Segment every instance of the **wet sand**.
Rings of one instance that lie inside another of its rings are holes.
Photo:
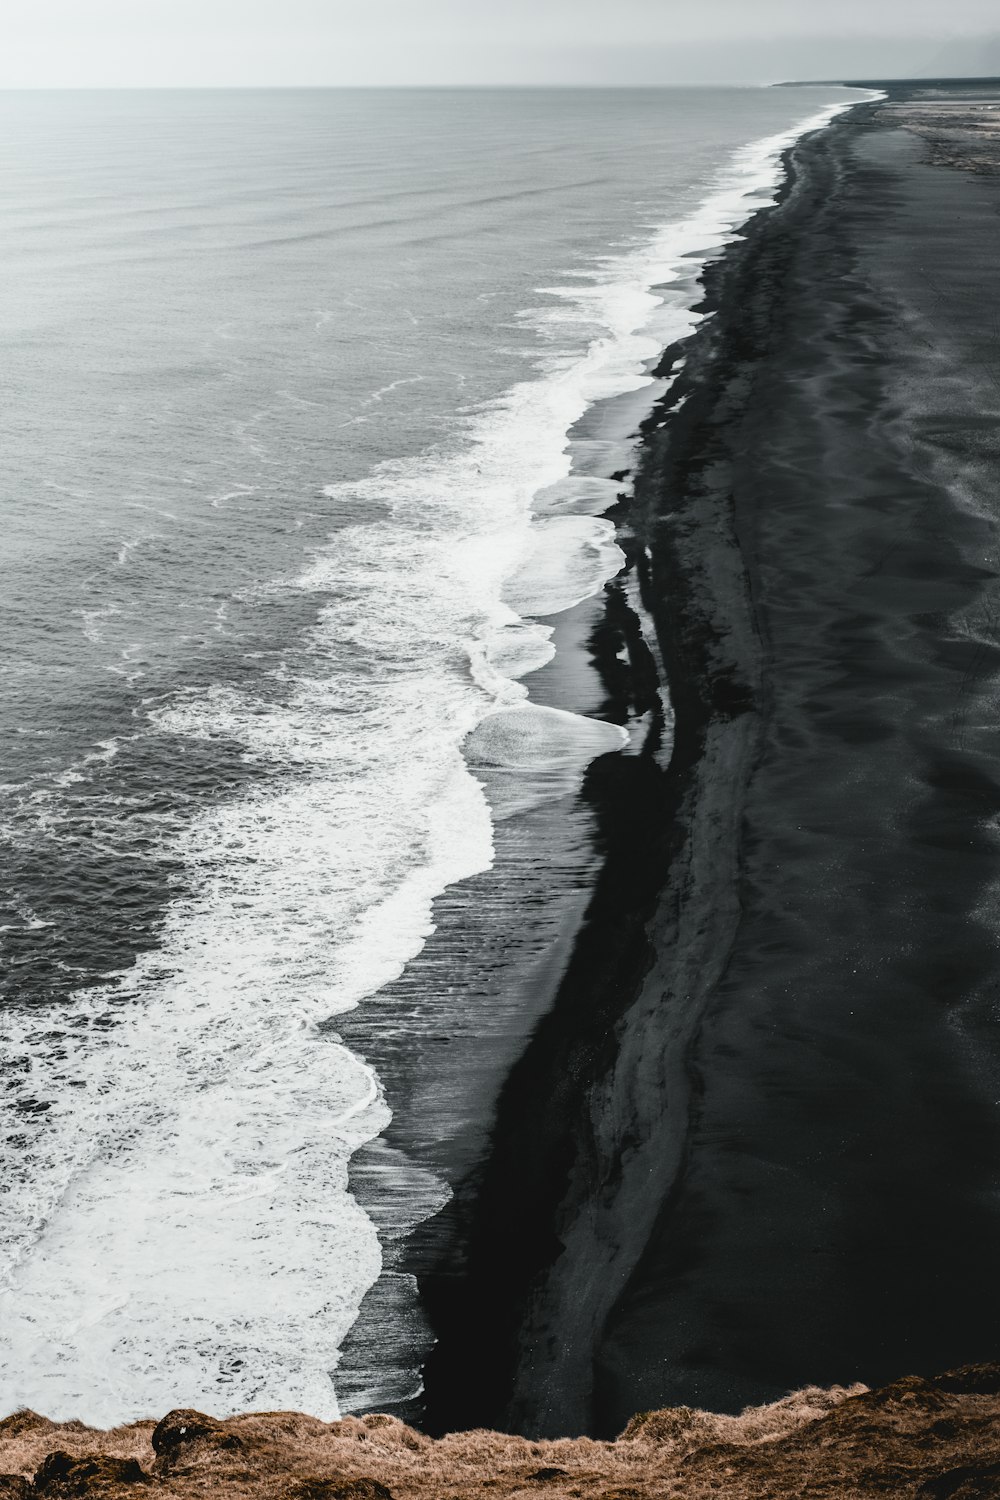
[[[334,1379],[343,1412],[384,1411],[424,1425],[429,1420],[421,1372],[439,1333],[438,1314],[464,1279],[470,1233],[482,1200],[484,1164],[490,1159],[498,1098],[541,1019],[550,1011],[577,944],[603,865],[605,845],[600,808],[578,793],[579,776],[565,769],[482,763],[472,735],[465,758],[485,789],[494,814],[494,859],[490,869],[448,888],[433,904],[433,932],[400,977],[355,1011],[336,1018],[331,1028],[374,1067],[394,1114],[388,1129],[352,1157],[350,1188],[380,1231],[384,1266],[340,1352]],[[634,728],[629,761],[646,741],[663,739],[659,680],[632,603],[636,589],[634,556],[622,576],[590,598],[543,621],[552,630],[553,661],[524,678],[531,704]],[[635,453],[636,434],[618,399],[593,406],[569,434],[573,474],[605,480]],[[624,758],[617,753],[606,758],[614,766]]]
[[[1000,1035],[997,1000],[1000,965],[1000,585],[1000,288],[996,261],[1000,179],[983,166],[984,132],[973,165],[939,119],[932,142],[904,88],[889,105],[861,109],[793,150],[789,191],[706,278],[711,319],[665,362],[684,357],[680,379],[649,425],[635,503],[619,515],[666,663],[678,728],[670,767],[654,752],[595,761],[584,788],[605,860],[558,993],[503,1087],[486,1165],[477,1171],[462,1265],[428,1257],[419,1284],[439,1343],[427,1366],[427,1424],[433,1430],[485,1424],[537,1435],[615,1434],[636,1411],[679,1402],[731,1411],[809,1383],[879,1382],[995,1355],[1000,1339]],[[939,104],[952,116],[973,102],[943,92]]]

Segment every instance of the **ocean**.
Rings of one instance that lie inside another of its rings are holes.
[[[832,87],[777,90],[409,90],[14,93],[0,95],[0,179],[4,541],[2,1019],[4,1173],[0,1190],[0,1404],[105,1425],[191,1405],[222,1415],[253,1407],[338,1415],[338,1353],[382,1267],[394,1193],[406,1194],[406,1162],[384,1178],[382,1216],[351,1187],[349,1161],[387,1131],[396,1101],[376,1067],[336,1031],[336,1020],[415,974],[443,892],[495,868],[498,835],[549,802],[570,808],[586,767],[600,754],[630,754],[641,728],[559,692],[561,624],[619,573],[624,559],[608,510],[621,490],[637,425],[665,384],[652,374],[661,348],[696,326],[697,272],[779,185],[781,149],[861,95]],[[435,1213],[451,1187],[422,1168],[407,1223]],[[438,991],[415,980],[405,1002],[423,1023],[446,1025]],[[350,1377],[369,1406],[384,1396],[375,1344]],[[582,822],[566,860],[593,861]],[[564,856],[542,842],[535,867]],[[502,987],[506,951],[489,959]]]

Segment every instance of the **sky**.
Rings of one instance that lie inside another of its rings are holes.
[[[505,84],[654,84],[776,81],[787,77],[896,76],[936,70],[939,58],[957,72],[1000,71],[997,0],[838,0],[836,7],[795,0],[29,0],[12,0],[0,25],[0,87],[78,87]]]

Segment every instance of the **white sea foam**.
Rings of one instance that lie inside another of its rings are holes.
[[[73,612],[80,617],[82,623],[81,627],[87,640],[94,644],[102,644],[104,639],[103,621],[121,613],[121,608],[113,603],[100,608],[87,609],[81,608]]]
[[[614,497],[605,479],[573,475],[566,434],[594,400],[654,387],[649,367],[664,339],[688,331],[697,320],[668,290],[691,282],[692,260],[715,251],[779,180],[778,153],[799,133],[837,112],[834,107],[795,130],[744,149],[696,214],[595,267],[587,283],[554,288],[555,301],[530,313],[545,348],[537,375],[471,418],[458,448],[380,467],[358,484],[329,487],[334,500],[376,501],[370,523],[345,526],[291,587],[323,597],[306,668],[282,674],[280,701],[220,689],[151,711],[156,730],[198,738],[233,737],[275,772],[238,797],[201,812],[169,845],[184,872],[157,947],[114,983],[81,993],[61,1013],[8,1013],[4,1058],[15,1144],[2,1192],[0,1409],[29,1404],[51,1415],[107,1424],[190,1404],[221,1414],[254,1407],[292,1407],[333,1418],[336,1352],[381,1264],[376,1231],[347,1190],[347,1161],[390,1117],[376,1078],[322,1024],[396,977],[432,930],[432,900],[446,886],[490,865],[493,835],[484,782],[500,817],[521,799],[572,791],[592,757],[623,746],[626,736],[613,726],[528,704],[522,677],[552,657],[551,628],[532,619],[598,591],[622,563],[609,526],[592,515]],[[216,506],[252,492],[243,484],[214,496]],[[98,611],[83,622],[98,639]]]
[[[626,749],[630,741],[627,729],[566,711],[525,702],[500,708],[484,718],[465,742],[465,759],[488,792],[492,816],[499,821],[576,790],[587,767],[597,756]]]
[[[618,481],[596,477],[579,475],[574,473],[537,492],[534,498],[535,509],[540,515],[571,514],[601,514],[614,504],[622,489],[622,484]]]
[[[613,522],[595,518],[568,516],[535,520],[530,529],[527,557],[504,583],[504,598],[521,616],[545,616],[563,612],[596,593],[606,580],[616,575],[625,564],[625,557],[615,540],[616,531]]]
[[[120,747],[118,740],[111,739],[98,743],[97,749],[87,753],[53,778],[53,785],[64,788],[76,784],[86,781],[88,769],[96,764],[109,762],[117,757]]]

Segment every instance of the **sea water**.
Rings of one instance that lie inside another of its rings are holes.
[[[595,403],[632,393],[639,414],[663,387],[650,374],[660,347],[694,327],[697,270],[777,188],[782,148],[860,95],[817,87],[793,90],[459,90],[34,93],[0,95],[0,286],[4,607],[0,1043],[4,1160],[0,1197],[0,1404],[107,1425],[187,1404],[216,1413],[286,1406],[335,1417],[338,1350],[382,1264],[378,1234],[347,1186],[350,1155],[385,1128],[393,1106],[373,1072],[323,1025],[397,978],[428,937],[438,894],[490,865],[496,807],[470,767],[488,765],[566,792],[594,756],[626,747],[620,727],[530,703],[530,674],[553,659],[552,617],[600,590],[623,561],[605,511],[616,495],[611,449],[597,438],[570,451],[566,434]]]

